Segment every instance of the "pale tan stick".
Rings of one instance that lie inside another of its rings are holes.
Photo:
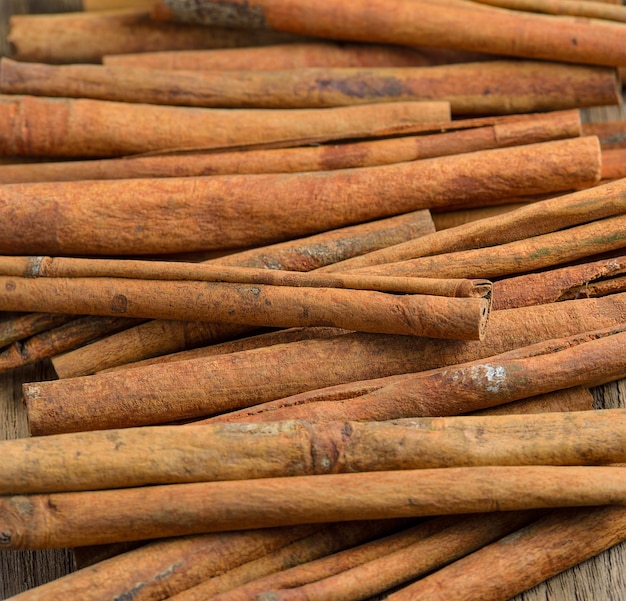
[[[4,320],[0,322],[0,348],[4,347],[14,342],[21,340],[63,324],[74,318],[66,315],[59,315],[43,313],[31,313],[29,314],[23,314]]]
[[[591,557],[626,539],[626,509],[622,507],[603,507],[590,509],[558,510],[530,525],[480,550],[389,596],[389,601],[458,601],[470,599],[480,599],[484,601],[504,601],[550,577]],[[484,578],[486,569],[490,574],[489,578]]]
[[[497,465],[588,465],[626,462],[626,409],[490,416],[462,416],[397,420],[393,422],[337,422],[315,423],[288,421],[263,424],[216,424],[200,426],[165,426],[64,434],[30,439],[0,441],[0,449],[6,460],[0,468],[0,494],[83,491],[160,484],[265,478],[335,473]],[[228,463],[220,461],[220,457],[228,457]]]
[[[471,553],[521,527],[525,526],[539,516],[537,511],[507,512],[491,514],[481,514],[459,519],[457,523],[399,550],[388,552],[368,562],[337,574],[298,587],[267,591],[257,597],[258,601],[354,601],[371,597],[409,581]],[[219,601],[230,599],[229,595],[218,596]],[[184,599],[183,595],[179,595],[180,600]]]
[[[347,334],[324,340],[307,340],[232,354],[134,369],[131,379],[123,371],[93,376],[25,385],[24,392],[28,405],[31,433],[37,435],[74,431],[135,426],[212,415],[334,385],[426,370],[474,360],[546,340],[564,337],[587,331],[618,326],[626,321],[626,293],[597,299],[586,299],[496,312],[492,313],[487,334],[482,342],[453,342],[426,338],[359,334]],[[63,415],[55,410],[54,406],[63,407]]]
[[[296,271],[307,271],[366,252],[433,232],[434,228],[428,211],[423,210],[402,215],[330,231],[304,238],[238,253],[212,261],[219,264],[269,268],[278,268]],[[87,374],[150,357],[174,352],[224,340],[250,332],[248,327],[195,322],[176,322],[159,320],[146,323],[72,352],[61,355],[52,360],[58,375],[63,378]]]
[[[413,276],[426,277],[433,276],[447,278],[494,278],[538,270],[600,254],[623,249],[626,245],[626,215],[619,215],[576,226],[571,228],[495,246],[479,248],[442,254],[358,269],[353,271],[357,273],[364,272],[372,275],[403,276],[409,273]]]
[[[414,258],[503,244],[612,216],[626,212],[626,180],[618,180],[589,189],[529,204],[518,209],[444,230],[422,238],[370,253],[354,259],[345,261],[325,270],[346,270],[406,260]]]
[[[18,60],[58,63],[100,62],[104,55],[133,52],[252,46],[304,40],[295,36],[276,32],[243,30],[234,28],[209,28],[193,25],[183,26],[153,21],[150,17],[148,11],[139,9],[126,9],[79,13],[66,13],[38,15],[13,15],[10,20],[8,39],[13,57]]]
[[[31,257],[0,256],[0,274],[26,278],[104,278],[135,279],[151,281],[200,281],[218,283],[254,284],[285,287],[330,288],[458,297],[483,298],[491,294],[491,283],[485,280],[445,280],[434,278],[396,278],[343,275],[330,275],[234,266],[223,266],[209,263],[195,264],[176,262],[109,259],[89,259],[35,256]]]
[[[535,143],[556,139],[580,136],[580,112],[572,110],[533,115],[485,120],[484,125],[476,122],[474,127],[433,134],[349,143],[279,149],[200,153],[171,153],[162,155],[142,156],[82,161],[58,161],[49,163],[0,165],[0,181],[4,183],[16,183],[40,181],[70,181],[82,179],[122,179],[126,178],[216,175],[235,173],[255,173],[320,171],[381,165],[493,148]]]
[[[626,50],[622,47],[623,29],[622,24],[607,22],[588,22],[570,18],[533,14],[524,14],[481,6],[476,10],[470,2],[454,6],[405,0],[352,1],[348,4],[339,6],[331,2],[314,2],[307,0],[234,0],[226,6],[216,0],[205,2],[201,13],[195,6],[185,5],[168,0],[161,0],[155,4],[157,16],[179,20],[217,25],[226,23],[255,28],[268,28],[280,31],[338,39],[407,45],[425,45],[568,62],[619,65],[626,63]],[[482,26],[468,28],[467,23],[479,21]]]
[[[112,335],[120,331],[139,324],[141,320],[118,317],[80,317],[73,318],[58,326],[34,335],[29,338],[15,342],[0,352],[0,373],[8,372],[18,367],[31,364],[78,347],[106,336]]]
[[[507,466],[433,469],[291,477],[239,481],[170,485],[87,492],[0,497],[2,545],[4,549],[36,549],[137,540],[202,532],[338,521],[416,517],[446,514],[626,503],[626,467]]]
[[[599,181],[601,157],[596,137],[586,137],[495,149],[390,165],[312,173],[236,175],[199,178],[167,178],[13,184],[4,186],[0,206],[8,218],[0,223],[0,252],[4,254],[101,255],[156,254],[237,248],[265,244],[425,208],[450,209],[497,202],[512,195],[555,192],[593,185]],[[609,189],[603,203],[605,212],[610,199]],[[47,215],[54,210],[55,218],[52,226]],[[307,197],[307,203],[294,203],[294,199]],[[102,215],[102,203],[108,206],[107,215]],[[417,178],[422,182],[418,189],[414,184]],[[502,169],[508,173],[506,178],[501,177]],[[290,219],[283,219],[286,210]]]
[[[0,90],[6,94],[78,98],[150,104],[221,108],[252,108],[271,109],[320,108],[403,101],[448,101],[453,115],[478,115],[513,114],[619,104],[621,98],[616,69],[608,68],[525,61],[491,61],[427,67],[395,67],[294,69],[267,72],[251,70],[241,71],[186,71],[88,65],[57,66],[16,61],[5,58],[0,61]]]
[[[622,6],[610,5],[606,3],[600,2],[573,0],[474,0],[480,3],[498,7],[522,11],[542,13],[557,15],[566,15],[626,22],[626,8]]]
[[[333,140],[410,133],[419,124],[450,121],[449,103],[443,102],[403,102],[324,109],[273,110],[253,109],[238,110],[164,106],[80,99],[70,99],[4,95],[0,97],[0,124],[3,134],[0,138],[0,155],[58,157],[98,158],[159,151],[231,149],[259,145],[266,147],[296,145]],[[176,123],[178,127],[162,128],[157,123]]]
[[[541,272],[503,279],[494,283],[493,308],[502,309],[567,300],[601,295],[601,293],[594,294],[594,284],[608,287],[610,291],[614,287],[619,289],[621,278],[617,277],[626,273],[626,257],[622,256],[564,267]]]
[[[188,281],[138,280],[123,278],[23,278],[0,276],[0,309],[117,316],[173,320],[192,320],[274,327],[329,326],[356,331],[460,339],[479,340],[484,337],[490,310],[490,282],[478,285],[485,297],[451,297],[420,294],[398,294],[365,290],[333,288],[314,288]]]
[[[359,421],[384,420],[422,416],[453,415],[493,406],[575,385],[591,386],[602,383],[602,379],[619,379],[626,374],[626,361],[614,365],[606,358],[625,352],[621,349],[626,342],[625,330],[620,325],[617,328],[539,343],[488,358],[435,370],[338,386],[300,394],[207,419],[202,423],[269,421],[300,419],[319,421],[355,420]]]

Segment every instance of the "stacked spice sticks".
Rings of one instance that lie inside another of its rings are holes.
[[[554,16],[549,2],[509,2],[241,0],[181,3],[164,0],[149,8],[14,18],[10,36],[15,56],[0,63],[0,154],[11,158],[0,167],[0,311],[0,371],[51,358],[58,380],[24,383],[23,394],[32,437],[0,442],[0,549],[76,548],[76,572],[13,597],[17,599],[344,600],[384,595],[388,599],[504,600],[626,538],[626,409],[595,409],[589,388],[626,377],[626,126],[621,122],[583,126],[579,108],[620,104],[619,66],[626,66],[626,8],[610,2],[571,3],[589,12]]]

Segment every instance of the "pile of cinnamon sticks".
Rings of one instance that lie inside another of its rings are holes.
[[[455,0],[205,0],[192,2],[128,2],[123,10],[14,17],[10,37],[15,56],[0,61],[0,281],[0,372],[50,359],[59,379],[23,384],[31,438],[0,441],[0,549],[75,548],[76,572],[18,595],[14,599],[256,600],[445,599],[504,600],[626,539],[626,409],[597,409],[589,388],[626,377],[626,123],[582,124],[580,108],[621,103],[620,67],[626,67],[626,7],[604,0],[582,2]]]

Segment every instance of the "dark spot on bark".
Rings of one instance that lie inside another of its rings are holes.
[[[118,313],[125,313],[127,309],[127,305],[128,303],[127,298],[123,295],[119,294],[114,296],[111,303],[111,311]]]
[[[572,45],[577,46],[577,40],[576,38],[572,38]]]
[[[16,285],[15,282],[10,280],[6,282],[5,287],[8,292],[14,291],[16,289]]]
[[[365,99],[366,98],[397,97],[406,93],[406,89],[403,83],[394,77],[379,77],[366,80],[357,75],[352,78],[339,80],[329,79],[320,79],[316,80],[316,87],[321,91],[334,91],[342,94],[348,97]]]
[[[4,531],[0,532],[0,545],[10,545],[10,544],[12,540],[12,536],[10,532],[9,532]]]

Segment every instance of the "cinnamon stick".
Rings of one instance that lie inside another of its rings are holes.
[[[517,209],[440,231],[428,236],[370,253],[366,255],[339,263],[327,270],[348,270],[440,254],[505,244],[578,225],[621,214],[626,210],[626,180],[619,180],[592,188],[528,204]]]
[[[626,146],[626,120],[622,121],[608,121],[588,123],[584,123],[582,127],[584,135],[597,135],[603,149],[612,149]]]
[[[206,0],[199,6],[189,6],[166,0],[156,2],[153,14],[159,18],[181,21],[202,22],[208,25],[238,25],[244,27],[274,30],[343,40],[398,44],[407,46],[422,45],[586,64],[620,65],[626,63],[626,51],[620,43],[623,37],[623,26],[619,23],[588,21],[567,17],[523,13],[482,6],[474,8],[471,3],[457,3],[453,6],[409,0],[395,0],[391,3],[358,1],[339,6],[334,3],[302,0],[234,0],[225,6],[219,1]],[[481,28],[468,28],[466,23],[481,20]]]
[[[443,212],[439,213],[433,213],[432,217],[436,230],[438,231],[454,227],[474,221],[505,213],[522,207],[533,201],[529,201],[524,202],[510,203],[501,205],[486,207]]]
[[[138,601],[162,597],[178,592],[235,567],[263,556],[294,541],[307,537],[321,529],[319,525],[198,535],[152,542],[77,571],[17,595],[15,599],[22,601],[62,600],[75,595],[86,601],[101,600],[103,596],[113,597],[133,594]],[[340,524],[338,529],[354,527],[354,525]],[[137,582],[143,585],[137,590]]]
[[[477,598],[487,601],[504,601],[544,580],[597,554],[626,539],[626,509],[616,506],[599,508],[559,510],[499,540],[389,596],[391,601],[401,601],[422,599],[436,601],[458,601],[462,599]],[[487,568],[491,574],[489,578],[483,577]]]
[[[304,238],[241,252],[216,260],[219,264],[258,267],[273,269],[279,268],[297,271],[308,271],[349,257],[432,232],[433,226],[428,211],[422,210],[402,215],[330,231]],[[69,377],[91,373],[112,367],[154,356],[174,352],[224,340],[250,332],[250,327],[196,322],[185,322],[157,320],[148,322],[74,351],[56,357],[52,360],[59,377]]]
[[[5,183],[16,183],[40,181],[70,181],[82,179],[119,179],[143,177],[171,177],[230,174],[235,173],[267,173],[317,171],[373,166],[495,148],[534,143],[579,136],[581,126],[579,112],[573,110],[531,115],[520,118],[502,118],[494,122],[476,123],[475,127],[436,134],[400,137],[360,142],[280,149],[200,153],[173,153],[151,156],[140,156],[82,161],[63,161],[0,165],[0,182]]]
[[[573,265],[541,272],[502,279],[494,284],[493,308],[501,309],[539,304],[600,295],[597,291],[594,295],[594,285],[598,284],[607,287],[605,294],[618,287],[622,280],[618,277],[626,273],[626,257],[622,256],[598,261]]]
[[[612,20],[622,22],[626,22],[626,8],[601,2],[588,2],[576,0],[475,0],[478,2],[498,7],[522,11],[535,12],[556,15],[567,15],[590,18]]]
[[[79,99],[43,98],[24,96],[0,96],[0,122],[3,134],[0,138],[0,155],[25,156],[97,158],[167,150],[220,149],[262,144],[296,145],[331,140],[403,133],[419,123],[449,121],[449,104],[444,102],[406,103],[401,102],[328,109],[274,110],[237,110],[162,106]],[[177,123],[177,128],[165,130],[158,123]]]
[[[23,494],[95,490],[153,485],[343,473],[500,465],[597,465],[623,462],[626,458],[626,409],[603,410],[536,414],[401,419],[391,422],[341,422],[309,423],[305,421],[282,421],[265,424],[215,424],[199,426],[164,426],[63,434],[30,439],[0,441],[0,448],[6,460],[0,468],[0,494]],[[228,464],[219,460],[227,455]]]
[[[434,278],[403,278],[362,276],[347,274],[329,275],[247,267],[217,265],[209,263],[199,264],[175,262],[108,259],[87,259],[81,258],[0,256],[0,275],[22,278],[108,278],[172,282],[181,281],[246,284],[256,284],[264,286],[344,289],[469,298],[485,298],[491,294],[491,283],[484,280],[450,280]]]
[[[120,9],[107,11],[11,16],[8,38],[12,55],[16,60],[57,63],[100,62],[104,55],[133,52],[233,47],[283,43],[298,39],[291,35],[276,32],[243,30],[235,28],[208,28],[196,25],[181,25],[154,21],[146,9]]]
[[[426,294],[399,294],[367,290],[257,285],[212,282],[148,280],[121,278],[23,278],[0,276],[0,309],[73,313],[81,315],[101,315],[230,323],[261,326],[286,327],[323,325],[358,331],[459,339],[482,339],[486,330],[490,308],[490,298],[472,297],[459,298]],[[486,295],[490,294],[490,282],[479,286]]]
[[[32,313],[28,314],[21,314],[15,317],[6,319],[0,322],[0,348],[63,324],[71,320],[71,316],[42,313]]]
[[[615,149],[606,149],[602,151],[602,179],[621,179],[626,177],[626,148],[617,148]]]
[[[368,274],[377,275],[403,276],[409,273],[415,276],[426,277],[437,273],[437,277],[454,278],[492,278],[537,270],[612,251],[620,250],[626,246],[626,215],[619,215],[570,228],[492,247],[486,247],[431,256],[377,266],[363,268]]]
[[[492,466],[488,467],[454,468],[305,476],[238,481],[171,485],[83,492],[0,497],[2,545],[4,549],[38,549],[156,538],[202,532],[212,532],[308,523],[405,517],[557,507],[623,504],[626,498],[626,476],[624,467]]]
[[[268,562],[269,556],[255,562],[250,562],[230,571],[219,577],[208,580],[173,597],[177,601],[197,601],[201,599],[214,598],[220,601],[240,601],[253,598],[269,590],[280,588],[290,588],[337,574],[371,561],[383,553],[389,554],[412,545],[421,543],[462,518],[448,516],[425,521],[420,524],[385,537],[320,559],[285,570],[269,572]],[[264,573],[253,579],[252,574]]]
[[[141,320],[118,317],[81,317],[69,320],[66,315],[60,315],[60,321],[66,321],[62,324],[34,335],[24,340],[18,340],[0,352],[0,374],[25,365],[29,365],[67,351],[138,324]]]
[[[387,67],[348,69],[337,68],[295,69],[269,72],[245,71],[183,71],[90,65],[59,66],[20,62],[4,58],[0,63],[0,89],[2,93],[56,97],[87,98],[110,101],[217,108],[241,107],[273,109],[294,108],[319,108],[402,101],[447,101],[453,115],[479,115],[510,114],[619,104],[621,99],[616,70],[611,68],[567,65],[560,63],[520,61],[493,61],[425,67]]]
[[[24,394],[27,403],[31,433],[37,435],[79,430],[117,428],[212,415],[334,385],[426,370],[470,361],[541,341],[623,324],[626,315],[625,294],[618,294],[599,299],[588,299],[495,312],[491,316],[488,330],[483,342],[438,341],[434,339],[354,333],[323,340],[308,340],[232,354],[134,369],[132,379],[122,371],[93,376],[25,385]]]
[[[151,254],[238,248],[269,243],[423,208],[458,208],[479,202],[497,204],[498,200],[512,195],[542,193],[592,185],[599,180],[601,159],[596,137],[556,141],[483,151],[391,165],[314,173],[217,176],[205,178],[179,178],[16,184],[4,186],[0,207],[9,217],[0,228],[0,252],[7,254],[95,255]],[[105,216],[100,209],[103,202],[110,208]],[[414,184],[417,178],[424,184],[417,189]],[[308,200],[294,205],[295,198]],[[508,178],[499,176],[505,168]]]
[[[386,420],[422,416],[454,415],[497,405],[574,385],[591,386],[610,379],[620,379],[626,372],[626,364],[618,361],[614,366],[606,357],[613,357],[613,351],[621,354],[626,336],[622,327],[539,343],[483,359],[428,371],[331,387],[265,403],[207,419],[202,423],[268,421],[305,419],[314,421],[361,420]],[[592,364],[598,372],[592,373]]]
[[[538,518],[536,511],[483,514],[462,518],[441,531],[399,550],[389,552],[361,565],[331,576],[293,588],[289,587],[281,590],[269,590],[258,596],[258,601],[349,601],[361,599],[382,593],[445,565],[483,547]],[[230,599],[232,595],[217,596],[219,601]],[[182,601],[186,599],[184,592],[174,599]]]
[[[415,48],[376,44],[355,44],[320,40],[306,43],[279,44],[244,48],[227,48],[223,49],[150,52],[108,55],[101,58],[104,65],[111,66],[125,66],[164,69],[185,70],[248,70],[253,65],[255,71],[274,71],[278,70],[323,67],[402,67],[475,61],[489,58],[486,54],[457,52],[445,49]]]

